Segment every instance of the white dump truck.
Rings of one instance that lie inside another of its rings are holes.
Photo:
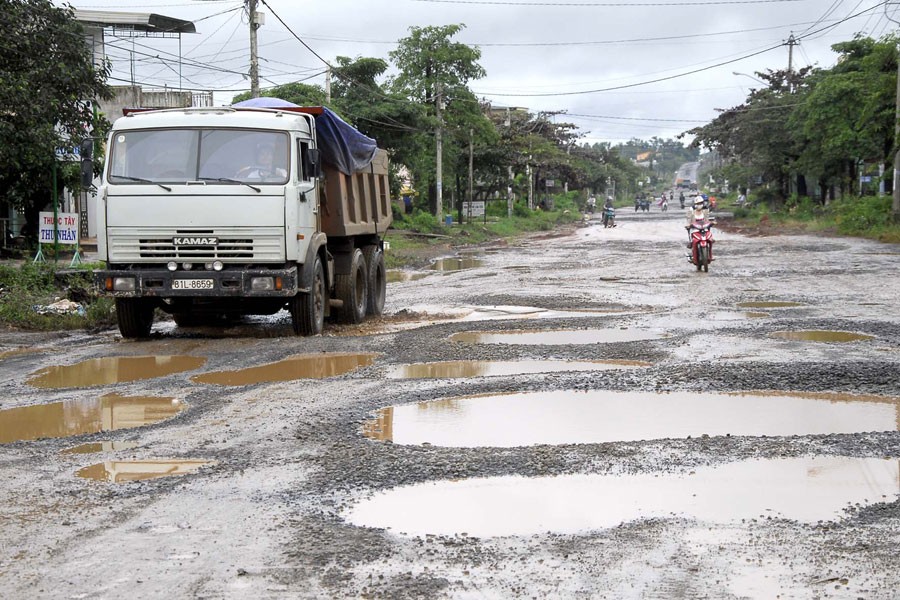
[[[258,99],[247,106],[131,111],[115,122],[108,139],[106,161],[97,196],[98,252],[107,267],[93,274],[100,291],[115,297],[119,329],[125,338],[149,337],[156,308],[172,315],[178,326],[189,326],[252,314],[272,314],[287,308],[296,334],[311,335],[321,332],[326,315],[351,324],[384,310],[386,283],[382,236],[392,221],[387,154],[368,138],[323,107],[299,107],[280,100],[275,108],[264,106],[273,99]]]

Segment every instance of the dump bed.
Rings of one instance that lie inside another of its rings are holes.
[[[386,151],[379,149],[370,164],[363,170],[348,175],[326,162],[323,169],[324,181],[320,210],[322,230],[330,237],[340,237],[384,233],[392,221],[388,172],[388,156]]]

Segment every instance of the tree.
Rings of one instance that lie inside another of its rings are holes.
[[[418,188],[426,187],[435,180],[436,152],[434,142],[426,132],[438,128],[438,110],[443,106],[447,111],[441,120],[449,123],[453,122],[457,130],[468,131],[471,119],[455,118],[454,113],[474,115],[479,114],[478,119],[483,119],[480,113],[473,113],[465,103],[477,102],[466,84],[471,80],[485,76],[483,68],[477,62],[480,57],[480,50],[462,43],[450,41],[452,37],[464,28],[462,24],[439,27],[435,26],[410,28],[410,36],[400,40],[397,49],[388,54],[400,72],[391,82],[392,91],[420,104],[427,111],[420,130],[420,135],[412,136],[408,166],[412,172]],[[442,208],[434,205],[433,210],[436,215]],[[447,163],[451,168],[454,163],[452,159]]]
[[[72,8],[57,8],[48,0],[13,0],[5,2],[0,14],[0,149],[0,188],[8,205],[25,209],[29,230],[36,231],[38,212],[51,201],[52,173],[57,172],[57,191],[67,187],[80,190],[75,168],[56,168],[58,150],[70,154],[85,137],[95,135],[109,123],[95,119],[91,99],[111,99],[112,94],[106,82],[110,69],[109,64],[95,66],[80,23],[75,20]]]

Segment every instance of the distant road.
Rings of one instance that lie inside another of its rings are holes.
[[[698,183],[698,172],[700,164],[699,162],[690,162],[682,164],[677,171],[676,178],[681,179],[689,180],[694,183]]]

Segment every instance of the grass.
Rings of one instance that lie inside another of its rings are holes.
[[[93,291],[91,283],[91,269],[98,268],[99,264],[83,264],[71,269],[48,263],[26,263],[20,266],[0,265],[0,322],[8,326],[22,329],[43,331],[88,329],[95,330],[115,324],[113,301],[108,298],[98,297]],[[78,302],[83,308],[83,314],[38,314],[39,309],[62,299]]]
[[[394,215],[394,222],[386,237],[390,244],[390,251],[385,254],[387,268],[397,268],[416,265],[429,260],[433,254],[460,246],[481,244],[492,240],[509,239],[531,232],[552,230],[559,225],[577,221],[582,217],[574,205],[574,192],[567,195],[561,195],[554,198],[554,210],[548,211],[530,210],[522,203],[515,204],[512,217],[506,216],[506,202],[494,202],[489,204],[487,217],[477,217],[467,223],[455,223],[450,226],[440,222],[430,213],[418,211],[411,215]],[[455,221],[457,215],[454,211],[452,215]]]
[[[830,202],[826,207],[814,202],[808,198],[799,198],[795,196],[788,199],[780,209],[774,210],[765,204],[759,204],[750,208],[734,208],[735,219],[748,225],[766,225],[815,232],[823,232],[831,234],[870,239],[888,243],[900,243],[900,224],[893,224],[891,210],[892,198],[885,196],[850,197]]]

